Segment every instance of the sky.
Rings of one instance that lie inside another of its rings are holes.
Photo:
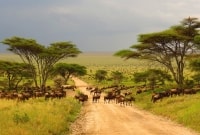
[[[184,18],[193,17],[200,18],[200,0],[37,0],[0,0],[0,41],[15,36],[34,39],[39,43],[43,45],[48,46],[50,43],[62,41],[71,41],[83,52],[115,52],[123,49],[127,49],[132,45],[137,43],[138,34],[143,34],[165,30],[174,25],[178,25]],[[2,51],[8,46],[0,44],[0,51]]]

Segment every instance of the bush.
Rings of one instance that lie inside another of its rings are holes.
[[[16,112],[13,117],[13,119],[14,123],[19,124],[21,123],[22,124],[29,122],[30,120],[29,115],[28,117],[27,113],[24,113]]]

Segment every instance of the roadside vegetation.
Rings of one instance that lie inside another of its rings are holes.
[[[193,129],[197,131],[198,132],[200,132],[200,127],[198,123],[200,122],[199,116],[200,108],[200,93],[199,93],[192,95],[183,95],[164,98],[155,103],[152,103],[151,101],[151,97],[152,93],[150,90],[149,92],[145,92],[135,96],[136,99],[135,104],[138,108],[146,110],[151,112],[157,115],[159,115],[167,118],[185,126]]]
[[[77,117],[80,111],[81,105],[76,101],[72,98],[68,97],[70,98],[57,99],[46,101],[42,98],[36,99],[31,99],[27,101],[23,102],[17,102],[14,100],[5,100],[1,99],[0,102],[0,134],[3,135],[37,135],[46,135],[50,134],[59,135],[65,135],[69,133],[70,131],[70,125]]]
[[[76,118],[80,112],[81,104],[72,97],[66,95],[66,91],[64,85],[70,86],[70,90],[74,90],[73,81],[71,85],[70,75],[86,75],[86,67],[74,63],[67,64],[59,63],[60,60],[71,57],[75,57],[82,52],[71,42],[56,42],[46,46],[40,45],[35,39],[28,39],[21,37],[13,37],[2,40],[2,43],[8,46],[8,50],[14,54],[8,54],[2,55],[0,63],[0,117],[0,135],[9,135],[13,134],[18,135],[46,135],[50,134],[59,135],[69,134],[70,130],[70,125]]]

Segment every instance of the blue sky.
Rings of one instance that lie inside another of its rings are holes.
[[[114,52],[122,49],[126,49],[137,42],[137,36],[141,34],[160,31],[168,28],[173,25],[179,24],[181,20],[190,16],[200,18],[200,0],[165,0],[167,1],[159,0],[82,0],[29,0],[0,0],[0,40],[14,36],[18,36],[26,38],[31,38],[44,45],[48,45],[51,43],[59,41],[71,41],[76,44],[79,49],[84,52],[93,51],[101,51]],[[5,48],[5,45],[0,45],[0,49]]]

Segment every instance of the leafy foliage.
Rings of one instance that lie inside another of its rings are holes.
[[[197,18],[187,18],[182,20],[180,25],[174,26],[171,27],[171,28],[164,31],[146,34],[143,34],[139,35],[138,41],[139,43],[131,46],[129,50],[122,50],[115,53],[116,56],[120,56],[120,57],[128,59],[132,58],[145,59],[157,62],[165,66],[171,73],[172,74],[175,81],[178,85],[180,87],[182,87],[184,83],[184,73],[186,58],[189,55],[194,53],[198,50],[199,46],[199,32],[198,28],[200,28],[200,23]]]
[[[191,60],[189,65],[192,70],[192,71],[199,72],[200,72],[200,59],[193,59],[192,62]]]
[[[159,84],[163,84],[162,85],[166,82],[164,81],[171,81],[171,76],[167,73],[161,70],[155,69],[150,69],[148,70],[143,72],[139,72],[134,74],[134,81],[137,83],[142,82],[146,83],[143,85],[147,85],[148,82],[150,86],[153,90],[155,86]]]
[[[18,88],[18,84],[23,80],[28,78],[32,78],[32,74],[30,74],[30,68],[31,66],[29,64],[13,62],[4,61],[0,61],[0,72],[6,76],[7,80],[7,86],[8,90],[12,90],[13,89],[17,90]]]
[[[107,71],[103,70],[97,70],[95,74],[95,79],[100,82],[106,79],[107,73]]]
[[[87,72],[86,67],[84,66],[82,66],[78,64],[73,64],[61,63],[57,63],[54,67],[53,73],[56,74],[60,75],[65,80],[65,84],[67,84],[67,82],[70,76],[73,75],[78,76],[82,76],[86,74]]]
[[[117,71],[113,71],[111,74],[111,78],[114,80],[114,84],[120,84],[124,77],[122,72]]]
[[[30,67],[33,78],[36,86],[39,84],[40,87],[45,86],[48,78],[53,67],[59,60],[70,57],[74,57],[81,53],[77,47],[76,49],[76,45],[70,42],[56,42],[49,45],[51,46],[46,47],[42,45],[41,45],[34,40],[32,39],[27,39],[20,37],[11,37],[3,40],[2,43],[9,46],[8,50],[20,56],[24,63],[27,63],[32,66]]]

